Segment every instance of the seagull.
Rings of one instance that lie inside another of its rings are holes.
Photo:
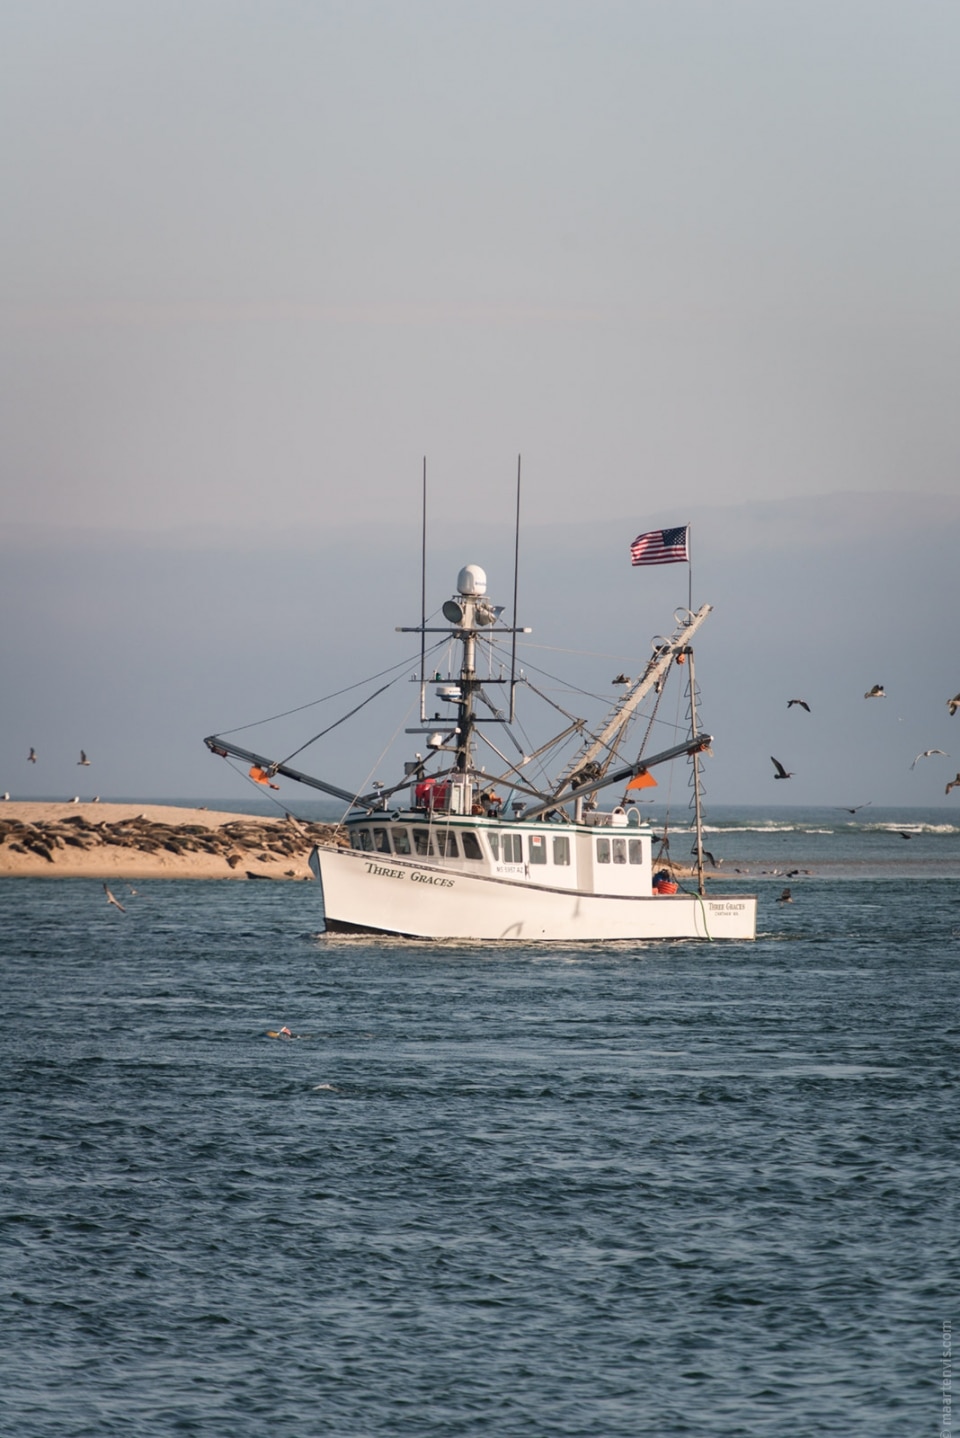
[[[872,801],[866,801],[865,803],[858,806],[851,807],[845,806],[833,806],[840,811],[854,814],[864,807],[869,807],[872,803]]]
[[[631,682],[629,678],[624,673],[620,673],[610,682],[614,685],[625,685]]]
[[[37,761],[37,757],[35,749],[31,746],[27,761],[35,764]]]
[[[864,694],[864,698],[882,697],[886,697],[884,686],[881,684],[875,684]]]
[[[715,858],[710,851],[703,848],[701,851],[704,858],[708,860],[711,866],[715,868],[719,867],[723,861]],[[692,855],[696,855],[697,851],[696,844],[690,850]]]
[[[953,780],[948,782],[945,789],[945,795],[949,795],[949,794],[953,788],[960,786],[960,773],[958,773]]]
[[[775,757],[769,756],[777,771],[774,776],[775,779],[789,779],[794,773],[786,771],[783,765]]]
[[[90,762],[87,757],[84,751],[81,748],[80,754],[80,758],[77,762],[79,766],[89,766]]]
[[[903,831],[897,831],[902,839],[907,840],[911,839],[916,836],[914,833]]]
[[[108,904],[113,905],[118,908],[121,912],[126,912],[124,907],[114,896],[107,885],[104,882],[103,888],[106,895]]]
[[[956,696],[946,701],[951,717],[955,714],[960,706],[960,692]]]
[[[915,768],[916,763],[921,759],[925,757],[930,757],[934,755],[942,755],[945,757],[949,757],[946,752],[938,749],[929,749],[917,755],[910,767],[911,769]]]
[[[779,903],[793,902],[793,897],[790,888],[788,887],[783,889],[783,890],[777,901]]]
[[[795,705],[800,705],[806,712],[811,712],[809,704],[805,700],[798,698],[787,700],[787,705],[788,709]]]

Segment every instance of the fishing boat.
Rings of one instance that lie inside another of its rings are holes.
[[[455,593],[442,604],[443,627],[428,625],[424,601],[420,625],[401,627],[398,632],[420,634],[420,722],[404,732],[422,738],[396,781],[356,794],[212,734],[204,741],[212,753],[249,762],[259,783],[285,777],[345,801],[344,844],[317,845],[309,861],[321,885],[326,931],[439,940],[548,942],[685,939],[754,939],[757,897],[733,893],[709,894],[705,883],[699,767],[712,739],[698,729],[693,640],[712,607],[677,610],[670,635],[657,637],[637,679],[619,676],[621,691],[606,716],[595,725],[562,710],[563,729],[531,752],[515,735],[518,690],[532,691],[550,702],[517,664],[517,638],[532,631],[516,625],[516,580],[512,623],[504,621],[504,607],[490,602],[485,570],[470,562],[459,571]],[[652,770],[677,759],[691,765],[695,818],[694,863],[685,877],[656,857],[657,837],[636,803],[638,792],[657,785]],[[662,751],[627,756],[628,739],[646,699],[655,711],[668,680],[676,674],[685,687],[689,723],[682,737]],[[445,652],[446,670],[427,658],[429,653]],[[601,809],[599,795],[612,790],[613,807]]]

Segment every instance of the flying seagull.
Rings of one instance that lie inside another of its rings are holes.
[[[708,860],[712,867],[718,868],[723,861],[714,857],[711,852],[704,848],[702,850],[703,857]],[[697,851],[696,844],[690,850],[692,855],[696,855]]]
[[[37,760],[37,757],[35,749],[31,746],[28,758],[28,762],[36,764]]]
[[[864,807],[868,807],[873,801],[867,801],[864,804],[852,807],[844,806],[834,806],[840,811],[854,814]]]
[[[946,752],[938,749],[929,749],[917,755],[910,767],[911,769],[915,768],[916,763],[921,759],[925,757],[930,757],[934,755],[942,755],[945,757],[949,757]]]
[[[776,779],[789,779],[794,773],[786,771],[783,765],[775,757],[770,756],[776,770],[774,777]]]
[[[905,831],[897,831],[902,839],[907,840],[911,839],[916,836],[914,833]]]
[[[103,887],[107,900],[108,904],[113,905],[118,908],[121,912],[126,912],[124,907],[114,896],[107,885],[104,882]]]
[[[610,682],[614,685],[625,685],[630,683],[630,679],[626,675],[621,672]]]
[[[947,705],[951,716],[955,714],[960,706],[960,692],[957,695],[947,701]]]
[[[788,887],[783,889],[783,890],[777,901],[779,903],[793,902],[793,897],[790,888]]]
[[[960,786],[960,773],[958,773],[953,780],[948,782],[945,789],[945,795],[949,795],[949,794],[953,788]]]
[[[864,698],[882,697],[886,697],[884,686],[881,684],[875,684],[864,694]]]
[[[90,762],[86,755],[85,751],[81,749],[80,754],[80,758],[77,762],[79,766],[89,766]]]
[[[787,701],[787,705],[788,709],[794,705],[798,705],[808,712],[811,712],[809,704],[804,700],[800,698],[794,698]]]

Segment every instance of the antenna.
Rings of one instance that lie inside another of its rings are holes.
[[[521,456],[518,454],[516,504],[515,535],[515,552],[513,604],[510,698],[510,722],[515,723],[515,708],[517,624],[518,566],[519,544],[520,507],[521,477]]]
[[[422,531],[421,554],[421,654],[420,677],[420,715],[421,723],[426,722],[425,640],[426,627],[426,582],[425,578],[426,556],[426,504],[427,494],[426,471],[426,456],[423,460],[422,487]]]

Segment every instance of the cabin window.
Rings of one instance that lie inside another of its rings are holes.
[[[351,848],[355,850],[360,850],[363,848],[359,831],[353,830],[350,835],[350,840]]]
[[[433,856],[434,852],[429,830],[422,828],[414,828],[412,832],[416,855]]]
[[[359,840],[358,847],[364,851],[373,851],[373,840],[369,829],[358,829],[357,833]]]
[[[390,854],[390,847],[388,834],[386,828],[373,828],[373,837],[374,849],[378,852]]]
[[[632,865],[640,865],[643,861],[643,850],[642,841],[638,839],[631,839],[628,841],[629,863]]]
[[[483,856],[478,838],[475,832],[471,830],[463,830],[461,835],[464,857],[473,860],[481,860]]]
[[[391,832],[393,841],[394,852],[399,855],[407,855],[411,853],[409,835],[405,828],[393,828]]]
[[[497,862],[500,857],[500,835],[496,832],[490,832],[487,836],[493,858]]]
[[[612,855],[614,864],[626,864],[627,860],[626,846],[627,842],[625,838],[614,838],[612,841]]]
[[[453,858],[459,857],[459,853],[456,835],[452,830],[441,830],[436,833],[436,839],[438,850],[441,856]]]
[[[570,861],[570,850],[569,837],[565,835],[561,836],[555,835],[553,838],[553,862],[557,865],[569,865]]]
[[[500,835],[503,863],[523,864],[522,836],[518,834],[513,835],[504,833]]]
[[[529,836],[529,858],[531,864],[546,864],[547,860],[547,846],[545,836],[541,834],[533,834]]]
[[[598,837],[596,843],[596,852],[597,862],[603,864],[609,864],[611,861],[611,851],[609,838],[605,837]]]

